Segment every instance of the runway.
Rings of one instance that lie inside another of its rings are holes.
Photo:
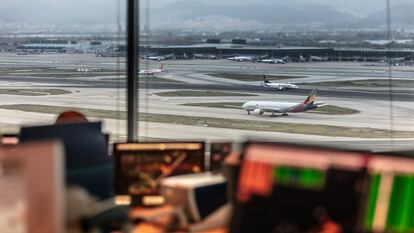
[[[313,90],[310,88],[303,88],[292,90],[288,90],[280,91],[273,89],[264,88],[258,85],[227,84],[219,83],[212,84],[188,83],[163,83],[159,82],[155,83],[151,82],[139,82],[139,87],[143,88],[156,89],[161,90],[166,89],[189,90],[212,90],[229,91],[255,93],[282,95],[297,95],[304,96],[310,93]],[[126,88],[126,80],[112,81],[75,79],[69,78],[61,79],[34,77],[7,76],[9,77],[2,77],[0,82],[13,82],[15,87],[23,87],[29,84],[34,87],[41,87],[53,85],[55,87],[68,88],[66,87],[87,88]],[[318,88],[318,96],[329,97],[336,97],[354,99],[367,99],[403,101],[414,101],[414,92],[409,93],[403,92],[393,92],[391,96],[388,91],[380,90],[343,90],[339,89],[331,90],[323,88]]]
[[[164,82],[139,82],[139,86],[151,89],[164,89],[217,90],[243,92],[284,95],[305,95],[311,92],[312,87],[304,87],[299,83],[306,82],[310,83],[315,82],[374,79],[389,79],[388,67],[368,67],[353,63],[301,63],[279,64],[269,64],[245,62],[241,63],[225,60],[169,60],[161,62],[145,61],[140,65],[142,69],[158,68],[163,63],[168,72],[159,76],[175,81],[179,81],[182,83]],[[0,63],[4,67],[14,68],[47,67],[68,70],[73,70],[80,67],[90,67],[123,72],[125,68],[125,60],[121,58],[103,58],[88,54],[83,55],[73,54],[32,55],[22,56],[6,53],[0,53]],[[11,82],[16,86],[23,86],[30,85],[39,87],[52,85],[57,87],[100,88],[125,88],[126,81],[120,76],[92,77],[88,76],[75,78],[71,77],[33,77],[29,72],[26,76],[9,74],[0,76],[0,84],[4,86]],[[388,88],[346,88],[338,86],[326,88],[318,86],[318,96],[358,99],[373,99],[403,101],[414,101],[414,90],[404,88],[394,88],[391,96]],[[261,74],[278,75],[306,76],[306,78],[300,78],[281,80],[279,82],[297,82],[301,88],[297,90],[288,90],[281,92],[271,89],[267,89],[260,86]],[[238,74],[258,74],[259,81],[253,82],[248,82],[219,78],[209,75],[213,73],[226,73],[226,72]],[[414,67],[395,67],[392,72],[392,78],[400,80],[414,80]],[[104,80],[108,78],[120,78],[120,80]]]

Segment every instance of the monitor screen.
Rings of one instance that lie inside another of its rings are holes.
[[[249,143],[245,148],[241,168],[236,201],[231,224],[231,232],[256,232],[260,233],[287,232],[323,232],[328,228],[334,232],[353,232],[358,228],[361,210],[364,202],[364,185],[367,179],[365,168],[367,157],[363,154],[355,152],[347,152],[274,144]]]
[[[367,232],[414,232],[414,160],[411,158],[384,156],[377,155],[370,159],[368,166],[368,172],[370,180],[367,191],[364,215],[362,216],[363,230]]]
[[[244,149],[236,200],[231,223],[231,232],[257,232],[261,233],[280,232],[414,232],[414,159],[409,156],[402,156],[332,150],[320,148],[281,144],[259,143],[247,143]]]
[[[77,169],[83,167],[93,166],[99,164],[105,164],[109,161],[106,137],[101,133],[102,123],[100,122],[91,122],[89,123],[78,123],[62,124],[41,126],[25,127],[21,128],[20,137],[21,142],[47,140],[54,139],[58,139],[62,141],[65,149],[65,162],[67,170]]]
[[[222,169],[222,165],[224,160],[232,151],[232,143],[230,142],[212,142],[210,145],[210,171],[216,172],[220,172]]]
[[[204,143],[194,142],[187,143],[183,142],[176,143],[172,142],[166,142],[164,143],[122,143],[114,145],[115,169],[115,184],[116,200],[118,204],[153,205],[163,204],[163,199],[160,195],[160,183],[165,178],[171,176],[195,173],[199,173],[204,171]]]

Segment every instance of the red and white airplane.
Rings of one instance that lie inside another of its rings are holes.
[[[296,113],[303,112],[315,109],[324,104],[318,104],[314,103],[316,99],[317,90],[313,89],[312,91],[303,103],[279,102],[251,101],[244,103],[242,106],[243,109],[246,110],[249,115],[252,111],[255,114],[262,115],[266,112],[270,112],[272,115],[270,116],[275,116],[276,113],[282,113],[282,116],[288,116],[288,113]]]
[[[159,69],[140,70],[138,74],[139,75],[155,75],[153,74],[165,72],[164,65],[163,63]]]

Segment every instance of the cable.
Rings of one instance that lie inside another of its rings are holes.
[[[151,34],[150,31],[150,1],[146,0],[146,25],[145,29],[146,33],[145,54],[147,58],[149,57],[149,50]],[[148,77],[145,81],[145,99],[144,97],[145,103],[145,113],[143,114],[149,114],[149,89],[148,91],[149,85],[149,81]],[[146,139],[144,140],[148,140],[149,134],[149,123],[148,119],[144,121],[144,135]],[[146,59],[145,60],[145,65],[147,70],[149,70],[149,63],[148,59]]]
[[[120,63],[121,63],[120,59],[120,55],[119,51],[120,47],[121,33],[122,31],[120,17],[121,12],[120,11],[120,0],[117,0],[117,32],[116,45],[118,50],[118,54],[116,56],[116,68],[117,84],[116,89],[117,87],[116,95],[117,97],[116,104],[117,120],[116,125],[118,138],[121,134],[120,127],[121,129],[121,108],[120,104],[121,100],[121,81],[124,81],[120,78],[121,76],[121,67]]]
[[[389,115],[390,125],[390,144],[392,152],[394,149],[394,133],[393,135],[394,129],[394,113],[393,82],[393,77],[392,72],[393,70],[392,65],[391,52],[393,41],[392,35],[391,20],[391,7],[390,0],[386,0],[387,24],[387,41],[388,39],[387,48],[388,64],[389,96],[389,109],[390,117]]]

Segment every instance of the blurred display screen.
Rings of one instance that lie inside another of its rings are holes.
[[[4,134],[0,136],[0,144],[5,145],[17,145],[19,143],[19,139],[17,135],[13,134]]]
[[[237,199],[231,226],[231,232],[359,232],[414,232],[414,159],[407,157],[356,152],[337,151],[317,148],[296,146],[280,144],[248,143],[244,150],[243,159],[239,181]]]
[[[27,225],[27,208],[28,206],[25,187],[24,172],[24,166],[22,162],[17,160],[16,161],[10,160],[0,160],[0,228],[0,232],[17,233],[23,233],[28,232]]]
[[[204,143],[127,143],[125,144],[116,144],[114,154],[116,161],[116,195],[129,195],[132,199],[132,203],[139,204],[143,204],[144,197],[152,196],[156,196],[160,194],[160,184],[163,179],[170,176],[204,172]]]
[[[213,171],[220,171],[222,167],[222,164],[224,160],[232,151],[232,143],[230,142],[212,142],[210,146],[210,170]]]
[[[378,232],[414,232],[414,159],[401,157],[377,156],[371,159],[368,167],[368,171],[370,180],[369,185],[367,190],[365,212],[363,216],[363,227],[365,231]]]

